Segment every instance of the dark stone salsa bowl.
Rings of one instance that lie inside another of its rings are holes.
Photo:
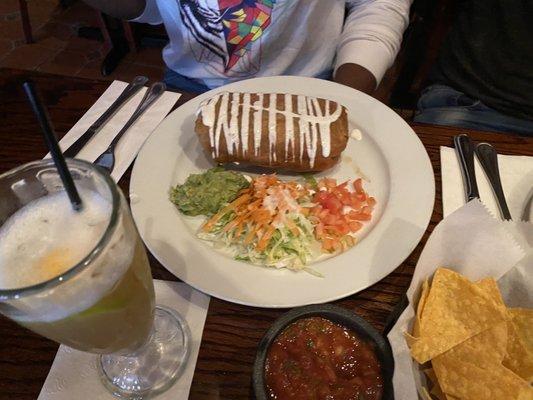
[[[275,321],[263,337],[259,344],[253,368],[253,389],[257,400],[270,400],[268,394],[265,382],[264,371],[267,354],[270,346],[276,338],[287,326],[296,321],[303,318],[316,317],[322,317],[336,323],[340,324],[353,331],[362,339],[372,344],[381,366],[381,374],[383,378],[383,393],[382,400],[394,400],[393,393],[392,379],[394,368],[394,361],[389,342],[366,321],[352,312],[346,309],[328,304],[322,305],[313,305],[296,308],[288,312]]]

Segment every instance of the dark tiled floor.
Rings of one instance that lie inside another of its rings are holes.
[[[77,37],[78,28],[84,26],[99,26],[96,12],[79,0],[64,10],[59,4],[59,0],[28,0],[28,6],[35,43],[25,44],[19,9],[18,0],[0,0],[0,67],[8,67],[35,70],[63,75],[92,78],[128,80],[136,75],[143,74],[154,80],[161,78],[164,68],[160,48],[143,48],[136,52],[129,53],[121,62],[118,68],[109,76],[103,77],[100,71],[103,59],[109,50],[103,42]]]

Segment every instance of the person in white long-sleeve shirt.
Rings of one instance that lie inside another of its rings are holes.
[[[168,84],[178,89],[200,92],[239,80],[255,77],[279,75],[295,75],[331,79],[371,94],[394,60],[400,46],[403,32],[407,26],[411,0],[141,0],[84,0],[89,4],[113,16],[134,21],[165,25],[170,41],[163,51],[163,56],[168,68],[165,79]]]

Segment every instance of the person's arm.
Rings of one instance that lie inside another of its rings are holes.
[[[143,12],[146,6],[146,0],[82,0],[92,7],[99,10],[108,15],[121,19],[130,20],[138,18]]]
[[[386,71],[392,64],[400,47],[403,33],[408,24],[409,18],[409,10],[412,0],[356,0],[347,2],[348,11],[337,52],[334,74],[335,81],[371,94],[376,88]]]

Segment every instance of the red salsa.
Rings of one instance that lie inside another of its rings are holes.
[[[273,342],[268,352],[265,365],[265,377],[269,398],[279,400],[381,400],[383,388],[380,364],[371,344],[362,340],[352,330],[321,317],[312,317],[298,320],[287,327]]]

